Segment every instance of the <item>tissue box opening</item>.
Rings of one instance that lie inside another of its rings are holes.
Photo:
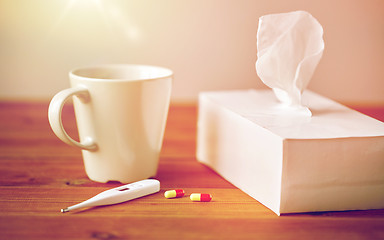
[[[312,118],[301,121],[289,119],[275,114],[271,107],[276,104],[273,94],[269,91],[243,90],[245,91],[211,92],[201,93],[199,97],[199,108],[197,142],[197,159],[210,167],[230,182],[277,214],[299,212],[377,209],[384,208],[384,148],[384,124],[314,93],[307,92],[303,97],[315,113]]]

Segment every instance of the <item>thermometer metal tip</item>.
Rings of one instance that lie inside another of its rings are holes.
[[[115,204],[131,200],[151,194],[155,193],[160,191],[160,181],[153,179],[144,180],[125,185],[108,190],[104,191],[89,199],[85,201],[75,205],[62,209],[61,208],[61,212],[64,213],[77,209],[81,208],[98,206]]]
[[[69,212],[69,209],[67,208],[63,209],[61,209],[61,212],[64,213]]]

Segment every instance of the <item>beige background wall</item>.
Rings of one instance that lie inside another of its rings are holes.
[[[48,99],[61,89],[69,87],[67,73],[70,69],[80,66],[105,63],[139,63],[165,66],[173,69],[175,73],[173,100],[178,101],[195,100],[199,91],[231,89],[264,88],[256,73],[254,65],[256,60],[256,37],[258,18],[264,14],[301,10],[309,11],[324,27],[325,51],[322,59],[309,86],[314,91],[343,103],[384,105],[384,1],[380,0],[199,0],[188,1],[181,0],[0,0],[0,99]]]

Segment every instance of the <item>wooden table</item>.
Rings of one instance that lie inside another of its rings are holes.
[[[62,214],[60,209],[85,200],[104,190],[121,185],[117,183],[102,184],[90,181],[85,174],[80,151],[65,144],[58,140],[49,127],[47,116],[48,102],[0,102],[0,239],[219,239],[384,239],[384,210],[292,214],[278,217],[271,211],[223,179],[207,167],[197,162],[195,158],[195,142],[197,110],[195,105],[171,105],[157,178],[161,181],[161,193],[124,203]],[[188,197],[177,199],[164,199],[164,190],[182,188],[188,193],[197,192],[211,193],[214,201],[207,203],[191,202]],[[66,129],[72,136],[76,135],[76,127],[71,106],[65,106],[63,115]],[[361,108],[360,110],[384,121],[384,108]]]

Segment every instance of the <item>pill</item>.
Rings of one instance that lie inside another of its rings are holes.
[[[207,202],[211,201],[212,200],[212,196],[209,194],[192,193],[190,196],[190,198],[192,201]]]
[[[164,193],[165,198],[174,198],[183,197],[185,193],[183,189],[178,189],[174,190],[169,190]]]

